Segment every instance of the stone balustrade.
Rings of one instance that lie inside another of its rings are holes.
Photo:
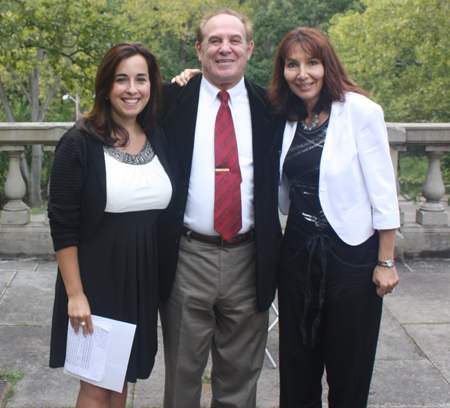
[[[410,256],[450,256],[450,229],[447,210],[441,203],[445,193],[445,188],[441,172],[440,163],[444,153],[450,151],[450,123],[388,123],[387,127],[391,152],[391,156],[395,171],[398,167],[398,152],[407,150],[408,145],[422,147],[429,161],[428,171],[422,187],[422,194],[426,201],[420,205],[416,212],[415,223],[405,223],[403,211],[400,205],[401,227],[397,235],[397,252]]]
[[[8,201],[3,208],[0,223],[7,226],[20,225],[27,225],[30,219],[30,210],[22,200],[25,195],[26,191],[25,183],[21,174],[19,160],[26,147],[31,144],[36,144],[43,145],[45,150],[52,154],[57,143],[66,130],[73,126],[73,123],[52,123],[0,123],[0,151],[7,153],[9,160],[9,167],[8,174],[5,185],[5,194]]]
[[[448,226],[448,215],[444,207],[440,202],[445,193],[445,188],[440,167],[440,162],[445,152],[450,151],[450,124],[442,123],[388,123],[387,127],[391,152],[391,156],[394,167],[397,171],[398,163],[398,152],[406,150],[408,146],[418,146],[423,148],[425,153],[429,160],[428,172],[422,188],[422,195],[427,201],[421,205],[416,214],[416,222],[421,225],[426,226]]]
[[[426,200],[417,210],[415,223],[405,224],[403,218],[397,242],[401,248],[401,254],[414,255],[439,254],[450,255],[450,229],[447,211],[441,203],[445,190],[439,163],[445,152],[450,151],[450,124],[426,123],[388,123],[387,127],[393,165],[396,172],[398,167],[398,152],[406,151],[408,146],[421,146],[429,160],[428,172],[422,188],[422,194]],[[26,226],[29,222],[29,209],[22,200],[26,192],[25,185],[20,170],[19,159],[26,146],[32,144],[41,144],[46,151],[53,153],[56,145],[63,133],[73,125],[73,123],[0,123],[0,151],[4,151],[9,156],[9,171],[5,186],[5,194],[8,201],[3,208],[0,224],[0,242],[2,229],[12,231],[17,228]]]

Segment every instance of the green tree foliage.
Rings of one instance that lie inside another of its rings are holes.
[[[295,28],[304,26],[317,28],[326,31],[329,26],[329,20],[336,13],[341,13],[350,8],[362,8],[358,1],[350,0],[270,0],[265,4],[261,4],[253,18],[254,24],[254,34],[255,48],[246,72],[246,76],[262,86],[267,86],[270,81],[275,53],[280,42],[288,32]]]
[[[333,14],[344,11],[358,3],[351,0],[233,0],[226,1],[220,0],[174,0],[170,1],[148,0],[122,0],[121,12],[127,15],[135,37],[149,47],[159,59],[164,79],[168,80],[187,67],[191,68],[200,67],[194,46],[196,39],[196,28],[201,17],[211,6],[217,5],[229,7],[245,14],[253,21],[255,48],[247,68],[246,76],[264,87],[269,83],[273,65],[273,57],[279,43],[287,32],[296,27],[303,26],[312,26],[326,30],[329,25],[329,20]]]
[[[0,51],[0,67],[2,71],[1,82],[8,79],[19,85],[30,104],[33,121],[43,121],[49,105],[58,85],[63,82],[66,89],[72,92],[78,91],[84,95],[86,102],[91,102],[93,91],[93,79],[99,62],[106,51],[115,44],[127,38],[128,31],[110,10],[112,1],[94,0],[79,0],[75,2],[62,0],[27,0],[21,1],[7,0],[16,7],[8,7],[8,11],[2,14],[0,37],[2,44]],[[2,101],[4,110],[9,101]]]
[[[450,2],[446,0],[362,0],[367,9],[363,12],[351,11],[333,18],[329,34],[350,76],[357,81],[359,85],[371,92],[374,100],[381,104],[385,111],[386,120],[393,122],[450,122]]]
[[[200,66],[195,48],[196,34],[196,29],[201,16],[213,6],[218,5],[229,7],[247,14],[254,14],[251,1],[244,1],[230,0],[226,2],[219,0],[173,0],[169,1],[149,0],[122,0],[121,12],[128,17],[129,25],[133,31],[133,37],[147,46],[154,52],[159,61],[164,79],[168,81],[186,67],[192,68]]]
[[[194,45],[196,40],[196,27],[202,15],[213,5],[227,6],[245,14],[253,21],[255,47],[246,71],[246,77],[265,87],[270,81],[275,52],[282,38],[293,28],[304,26],[316,27],[328,33],[351,77],[372,93],[374,99],[384,107],[387,121],[450,121],[450,0],[227,0],[45,0],[0,0],[0,104],[0,121],[73,121],[75,109],[71,101],[62,102],[61,98],[64,93],[81,93],[84,108],[91,106],[93,99],[93,79],[101,58],[109,47],[122,41],[139,41],[150,48],[159,59],[164,79],[169,80],[186,67],[200,67]],[[29,192],[39,190],[40,169],[42,158],[31,164],[32,170],[28,171],[27,160],[22,161]],[[5,174],[6,159],[0,156],[0,185]],[[40,147],[33,147],[36,151],[27,153],[30,161],[42,154]]]
[[[84,97],[85,103],[92,103],[93,79],[97,66],[105,52],[113,45],[127,37],[127,30],[111,12],[112,1],[100,0],[77,0],[76,2],[63,0],[4,0],[1,7],[0,42],[0,98],[6,119],[11,122],[22,119],[24,113],[29,112],[31,121],[43,122],[58,88],[63,82],[66,89],[72,92],[80,92]],[[41,206],[41,189],[42,147],[37,145],[32,147],[31,172],[26,159],[22,160],[22,171],[27,183],[29,204],[33,206]],[[28,109],[20,109],[25,97]],[[16,98],[19,89],[20,97]]]

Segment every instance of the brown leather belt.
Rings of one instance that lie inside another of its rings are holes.
[[[191,230],[183,226],[182,234],[189,239],[193,239],[201,242],[220,247],[227,248],[235,247],[251,241],[253,240],[254,236],[253,230],[250,231],[244,234],[238,235],[231,241],[229,242],[219,236],[214,236],[204,235]]]

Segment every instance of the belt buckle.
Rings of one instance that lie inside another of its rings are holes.
[[[232,242],[229,242],[225,240],[225,239],[221,237],[221,240],[219,246],[223,248],[228,248],[232,247]]]

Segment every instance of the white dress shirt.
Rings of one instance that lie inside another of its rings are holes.
[[[187,204],[184,217],[184,225],[188,228],[206,235],[218,235],[214,228],[215,164],[214,134],[217,113],[221,103],[217,95],[221,91],[203,77],[200,85],[199,103],[196,124],[194,146]],[[241,189],[242,215],[242,227],[239,234],[246,233],[254,227],[254,216],[253,201],[254,197],[252,136],[251,115],[247,90],[243,78],[236,86],[226,92],[230,94],[229,104],[235,129],[238,151],[240,169],[242,178]]]

